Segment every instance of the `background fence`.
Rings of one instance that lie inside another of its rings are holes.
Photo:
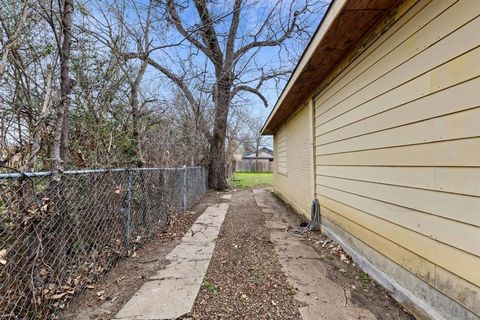
[[[249,160],[243,159],[240,161],[235,161],[235,172],[272,172],[273,168],[273,162],[268,160],[261,159],[257,161],[253,160]]]
[[[53,182],[50,171],[27,174],[0,174],[0,319],[44,319],[64,308],[69,299],[110,269],[121,258],[129,255],[135,248],[157,232],[168,223],[172,214],[187,209],[200,199],[206,192],[207,170],[199,167],[184,168],[153,168],[70,171],[64,173],[60,182]]]

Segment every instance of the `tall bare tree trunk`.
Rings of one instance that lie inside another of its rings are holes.
[[[68,206],[65,201],[65,196],[61,191],[61,175],[68,157],[68,115],[70,104],[70,95],[73,88],[74,82],[70,77],[70,58],[72,38],[72,18],[74,7],[74,0],[64,0],[63,5],[60,9],[61,25],[61,29],[60,36],[61,42],[57,43],[60,60],[60,94],[61,100],[58,108],[52,147],[52,157],[54,161],[52,171],[52,182],[50,186],[51,202],[56,206],[57,216],[51,226],[51,230],[57,230],[54,232],[49,231],[45,238],[50,239],[45,245],[45,252],[47,261],[51,261],[50,265],[57,273],[55,277],[63,275],[67,268],[67,252],[69,237],[66,235],[69,229],[65,226],[70,223],[68,215]],[[52,30],[56,32],[53,22],[52,23]]]
[[[139,120],[140,116],[139,99],[140,84],[147,68],[148,62],[142,60],[139,72],[133,83],[131,83],[131,93],[130,100],[132,116],[132,131],[133,141],[135,146],[136,164],[137,166],[142,167],[144,166],[144,160],[143,153],[141,147],[140,135]]]
[[[75,0],[64,0],[62,13],[61,16],[61,28],[62,42],[59,54],[60,58],[60,76],[61,102],[58,109],[52,149],[52,157],[54,161],[53,168],[53,179],[57,181],[60,179],[60,174],[64,167],[68,154],[68,112],[70,104],[70,98],[69,96],[73,87],[73,80],[71,80],[69,76],[70,70],[70,56],[72,37],[72,16],[74,8],[73,1]]]
[[[231,84],[227,81],[219,80],[217,87],[217,91],[215,105],[215,111],[214,127],[210,149],[210,158],[208,182],[210,188],[217,190],[223,190],[227,189],[226,172],[225,141],[227,126],[227,121],[231,97],[230,92]]]

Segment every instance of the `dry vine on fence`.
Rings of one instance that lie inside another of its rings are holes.
[[[58,183],[52,180],[49,172],[30,174],[0,174],[0,318],[27,319],[52,317],[67,305],[68,301],[79,292],[93,283],[114,265],[118,260],[131,254],[135,248],[164,227],[174,213],[184,210],[199,200],[206,191],[206,169],[198,167],[189,168],[91,170],[66,172]]]

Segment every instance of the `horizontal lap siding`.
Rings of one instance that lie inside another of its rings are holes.
[[[277,173],[283,174],[286,175],[287,173],[287,150],[286,131],[285,127],[282,127],[278,132],[276,136],[275,137],[276,144],[275,148],[277,155]]]
[[[480,9],[477,0],[445,1],[426,1],[421,1],[372,44],[315,98],[315,136],[316,192],[322,206],[324,217],[425,281],[476,314],[480,315],[480,206]]]
[[[311,184],[312,178],[312,155],[310,142],[311,140],[311,127],[309,124],[309,107],[306,106],[301,109],[278,130],[275,136],[277,143],[278,153],[284,153],[284,159],[278,163],[278,174],[275,175],[274,182],[276,191],[295,207],[295,209],[305,215],[309,215],[310,205],[312,198]]]

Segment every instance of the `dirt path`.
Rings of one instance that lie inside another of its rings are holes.
[[[214,253],[204,282],[196,301],[192,315],[196,319],[301,319],[298,310],[298,303],[294,300],[292,289],[287,283],[286,278],[279,263],[268,231],[265,225],[265,215],[256,204],[252,190],[245,190],[234,193],[232,201],[217,241]]]
[[[309,309],[308,299],[300,299],[303,303],[296,300],[300,294],[309,294],[293,281],[287,265],[285,272],[285,263],[280,261],[277,242],[272,242],[274,229],[278,235],[280,223],[285,234],[301,222],[300,218],[282,202],[269,192],[263,192],[265,196],[261,202],[251,189],[233,192],[233,198],[229,201],[229,196],[221,193],[210,193],[188,214],[179,216],[170,227],[130,258],[120,262],[103,280],[76,298],[62,315],[61,319],[112,319],[116,313],[149,278],[165,267],[165,257],[176,245],[200,214],[204,212],[206,207],[223,202],[230,202],[229,208],[217,239],[211,262],[192,311],[180,319],[224,319],[302,319],[299,310]],[[320,233],[307,233],[300,241],[309,247],[302,250],[314,248],[318,255],[315,260],[321,262],[324,275],[345,291],[346,306],[367,309],[374,319],[387,319],[408,320],[415,319],[393,300],[388,293],[361,271],[338,245]],[[307,319],[316,319],[317,312],[312,309]],[[319,301],[328,300],[314,294],[313,299]],[[312,274],[310,266],[306,272]],[[301,268],[291,270],[301,272]],[[356,317],[347,319],[360,319]]]
[[[302,243],[291,245],[290,251],[295,254],[295,250],[300,250],[300,246],[304,246],[303,253],[298,253],[302,259],[306,251],[315,253],[315,265],[294,267],[300,262],[292,262],[290,268],[281,262],[275,247],[279,244],[270,240],[273,231],[282,239],[289,236],[289,230],[296,229],[302,219],[270,192],[265,192],[258,206],[252,189],[235,192],[219,236],[207,274],[191,315],[195,320],[204,319],[302,319],[298,309],[302,310],[304,319],[351,319],[408,320],[415,319],[390,297],[388,293],[358,268],[340,246],[319,232],[308,233],[297,239]],[[309,278],[320,272],[328,279],[322,280],[321,288],[317,286],[316,279]],[[340,290],[342,299],[341,308],[335,302],[334,292]],[[310,285],[312,293],[304,292]],[[301,285],[302,279],[306,280],[306,287]],[[294,298],[302,297],[301,303]],[[278,230],[281,224],[284,231]],[[325,312],[325,308],[330,308],[329,312]],[[269,209],[263,210],[259,205]],[[279,232],[286,233],[282,237]]]

